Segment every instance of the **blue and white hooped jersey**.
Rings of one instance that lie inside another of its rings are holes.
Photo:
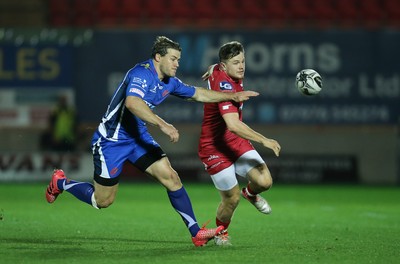
[[[123,80],[114,93],[107,110],[98,128],[99,133],[107,139],[116,141],[120,139],[135,137],[148,130],[147,129],[144,121],[133,115],[125,106],[125,101],[127,96],[134,96],[139,97],[152,109],[161,103],[167,96],[171,94],[184,99],[191,98],[195,93],[195,87],[185,84],[176,77],[165,78],[163,81],[159,80],[157,73],[154,67],[152,58],[136,65],[127,72]]]

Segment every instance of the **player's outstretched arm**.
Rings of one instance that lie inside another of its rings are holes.
[[[252,97],[258,96],[260,94],[258,92],[250,91],[234,92],[236,93],[229,92],[223,93],[225,92],[220,92],[207,89],[206,88],[196,87],[196,91],[194,95],[191,99],[195,101],[209,103],[228,101],[232,101],[239,102],[245,101],[251,98]]]

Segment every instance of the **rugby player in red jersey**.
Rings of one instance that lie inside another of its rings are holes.
[[[279,157],[281,147],[277,141],[266,137],[255,131],[242,121],[242,114],[243,102],[228,101],[217,103],[205,103],[201,134],[199,142],[199,156],[221,196],[221,201],[217,209],[216,222],[217,226],[224,226],[224,231],[214,238],[217,245],[231,245],[228,229],[241,195],[252,204],[262,213],[267,214],[271,213],[271,208],[266,200],[258,194],[269,189],[272,185],[272,178],[268,167],[250,141],[254,141],[271,150]],[[243,80],[245,72],[245,57],[243,45],[235,40],[223,45],[219,50],[219,63],[209,67],[208,71],[203,75],[203,79],[208,81],[209,89],[226,93],[243,91]],[[246,187],[240,189],[236,175],[246,178],[248,182]]]

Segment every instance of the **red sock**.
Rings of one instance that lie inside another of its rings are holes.
[[[256,193],[251,189],[249,183],[246,188],[247,188],[248,195],[249,193],[250,195],[251,196],[255,196],[258,194]]]
[[[230,221],[229,221],[226,223],[225,223],[221,221],[217,218],[216,219],[216,226],[221,226],[221,225],[223,226],[225,230],[227,230],[230,223]]]

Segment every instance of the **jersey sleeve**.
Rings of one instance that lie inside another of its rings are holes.
[[[219,110],[222,116],[223,115],[227,113],[238,113],[239,111],[239,107],[238,103],[232,101],[228,101],[226,102],[222,102],[218,103]]]
[[[229,81],[225,79],[221,76],[221,72],[217,69],[214,69],[214,72],[212,73],[212,77],[209,82],[209,85],[211,89],[219,92],[235,92],[234,90],[234,86]],[[227,101],[223,102],[217,103],[221,116],[227,113],[238,113],[239,111],[239,107],[238,103],[231,101]]]
[[[178,78],[175,77],[171,80],[175,82],[175,89],[170,93],[173,94],[175,96],[185,99],[187,99],[193,97],[195,93],[196,89],[194,86],[188,85],[184,83]]]
[[[149,85],[147,80],[148,80],[145,73],[144,74],[139,71],[134,70],[128,74],[127,82],[126,96],[134,96],[139,97],[143,99],[146,94],[148,90]]]

